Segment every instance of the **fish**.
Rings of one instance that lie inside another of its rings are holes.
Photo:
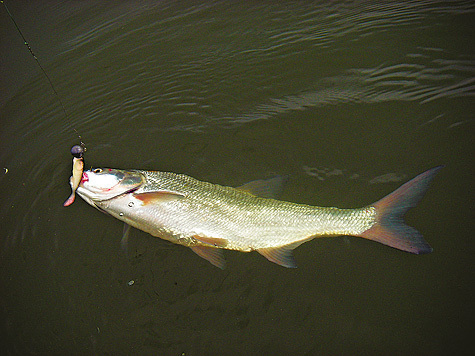
[[[284,179],[280,176],[252,182],[236,188],[201,181],[186,175],[169,172],[104,168],[97,168],[84,172],[77,190],[78,195],[92,206],[134,227],[157,237],[188,247],[198,255],[219,268],[224,268],[225,260],[222,251],[226,249],[244,252],[256,251],[273,263],[293,269],[297,266],[292,251],[300,245],[317,237],[330,236],[356,236],[381,243],[397,249],[415,254],[424,254],[432,252],[432,248],[417,230],[405,224],[403,218],[406,212],[420,201],[435,176],[443,166],[438,166],[420,174],[377,202],[358,208],[321,207],[284,201],[275,199],[275,192],[281,188]]]
[[[83,159],[82,157],[78,158],[77,157],[73,157],[73,161],[72,176],[71,175],[70,180],[71,190],[72,190],[71,194],[68,198],[62,205],[66,207],[70,205],[74,202],[75,198],[75,193],[82,179],[84,164]]]

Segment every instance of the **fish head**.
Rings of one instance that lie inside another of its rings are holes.
[[[145,182],[145,177],[138,171],[131,171],[107,168],[96,168],[83,173],[81,181],[78,187],[77,192],[80,196],[90,204],[94,206],[94,202],[109,200],[137,189]]]

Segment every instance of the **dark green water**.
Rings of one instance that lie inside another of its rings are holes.
[[[370,4],[366,2],[204,2],[192,1],[56,2],[6,2],[53,82],[70,117],[66,118],[52,90],[2,7],[0,11],[1,56],[0,163],[1,225],[0,306],[2,349],[8,354],[40,354],[235,355],[474,354],[471,332],[474,321],[473,208],[473,128],[475,68],[475,6],[469,1],[448,2],[416,1]],[[184,247],[173,245],[136,230],[131,232],[128,258],[121,250],[122,223],[90,207],[79,198],[69,209],[62,206],[70,192],[71,146],[78,143],[73,128],[79,132],[87,146],[86,165],[163,170],[184,173],[206,181],[235,186],[274,174],[291,175],[281,199],[323,206],[356,207],[374,202],[420,172],[440,164],[446,165],[419,206],[408,215],[407,221],[421,231],[435,252],[418,257],[354,237],[314,239],[294,251],[299,269],[287,269],[271,263],[256,253],[226,252],[227,269],[219,270]]]

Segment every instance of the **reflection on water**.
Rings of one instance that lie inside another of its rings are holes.
[[[471,138],[475,61],[473,46],[474,5],[469,1],[442,2],[428,1],[390,2],[383,4],[352,2],[317,3],[139,2],[106,3],[99,1],[49,5],[12,3],[11,10],[50,76],[69,114],[66,118],[56,97],[24,46],[5,12],[1,15],[4,52],[0,150],[2,292],[0,300],[3,334],[9,337],[8,353],[80,353],[201,354],[234,352],[311,354],[402,353],[445,354],[455,344],[466,349],[465,327],[472,318],[465,311],[473,279],[466,264],[471,262],[470,239],[466,182],[472,178]],[[299,270],[290,271],[272,266],[253,254],[228,253],[229,269],[218,272],[188,251],[137,231],[132,232],[130,256],[122,255],[119,244],[123,226],[78,201],[65,210],[61,205],[69,194],[70,148],[77,140],[76,129],[87,145],[86,165],[180,171],[208,181],[234,186],[273,174],[291,174],[283,199],[318,205],[362,206],[383,196],[414,175],[440,163],[448,166],[409,219],[436,249],[429,256],[411,256],[353,238],[319,239],[298,249]]]
[[[340,176],[353,180],[358,179],[363,180],[371,184],[383,183],[398,182],[403,182],[408,180],[407,175],[403,174],[392,173],[388,173],[374,177],[369,179],[357,173],[351,172],[344,170],[335,168],[317,167],[311,167],[304,165],[303,170],[306,174],[312,177],[316,177],[318,180],[322,181],[336,177],[340,177]]]

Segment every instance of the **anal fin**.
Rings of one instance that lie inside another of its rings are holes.
[[[284,247],[274,248],[262,248],[257,250],[260,254],[270,261],[280,265],[284,267],[291,268],[296,268],[297,266],[294,258],[292,254],[292,249],[288,249],[285,245]]]
[[[224,269],[225,265],[225,261],[222,250],[218,248],[205,246],[201,245],[196,245],[198,246],[191,246],[192,251],[194,252],[201,257],[207,260],[212,264],[217,267]]]
[[[299,241],[297,241],[287,245],[276,247],[261,248],[256,250],[258,252],[263,256],[270,261],[280,265],[284,267],[291,268],[297,268],[295,260],[293,256],[292,251],[303,243],[313,239],[313,237],[309,237]]]

